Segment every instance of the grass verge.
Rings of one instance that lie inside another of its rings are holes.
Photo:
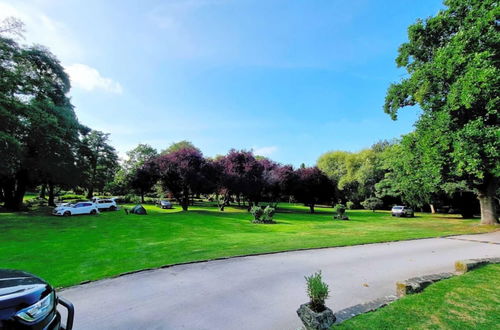
[[[482,267],[468,273],[435,283],[427,288],[422,293],[406,296],[385,307],[374,312],[363,314],[346,321],[338,326],[331,327],[334,329],[500,329],[500,296],[498,290],[500,286],[500,263]]]

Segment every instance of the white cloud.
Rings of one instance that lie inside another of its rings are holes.
[[[36,4],[30,3],[30,4],[20,1],[15,1],[11,3],[4,1],[0,1],[0,21],[5,18],[11,16],[21,19],[25,24],[26,30],[26,37],[25,41],[29,44],[35,43],[43,45],[47,47],[60,59],[64,62],[81,60],[83,56],[83,48],[78,42],[71,30],[63,23],[52,18],[44,13]]]
[[[83,89],[87,91],[91,91],[99,89],[103,90],[107,92],[121,94],[123,90],[121,84],[109,78],[103,77],[98,70],[87,65],[77,63],[79,64],[75,64],[67,66],[65,68],[70,77],[71,81],[73,87],[77,87]]]
[[[257,155],[262,156],[266,156],[264,157],[270,156],[278,150],[278,147],[274,146],[265,146],[267,147],[255,148],[254,149],[254,154]]]

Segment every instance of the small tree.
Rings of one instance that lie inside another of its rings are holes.
[[[158,170],[156,162],[152,161],[148,161],[139,167],[133,170],[129,177],[129,183],[132,188],[141,196],[141,203],[144,203],[144,195],[152,190],[152,189],[157,182],[159,177]]]
[[[384,202],[380,199],[376,197],[370,197],[361,203],[364,208],[368,210],[369,209],[375,212],[376,209],[382,207],[383,203]]]
[[[316,312],[321,312],[326,309],[325,301],[329,296],[329,287],[322,279],[321,270],[312,275],[305,277],[307,284],[307,293],[310,299],[310,309]]]

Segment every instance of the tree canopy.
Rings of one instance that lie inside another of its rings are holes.
[[[70,81],[58,59],[43,46],[21,46],[11,39],[2,36],[0,28],[0,153],[2,157],[0,164],[0,198],[4,200],[5,206],[11,209],[20,209],[27,185],[45,183],[51,185],[58,183],[63,184],[73,180],[71,173],[74,168],[74,152],[79,142],[79,133],[85,129],[79,123],[67,94],[70,89]],[[11,24],[6,29],[11,32],[15,26]]]
[[[407,77],[389,87],[384,107],[386,113],[396,120],[398,109],[408,106],[419,105],[423,112],[417,123],[415,133],[407,137],[404,142],[412,145],[413,157],[406,162],[418,161],[419,166],[413,166],[414,173],[426,188],[422,193],[433,190],[446,182],[464,181],[468,188],[476,192],[481,204],[481,223],[490,224],[498,222],[495,197],[500,173],[500,128],[499,124],[500,92],[499,48],[500,40],[498,18],[500,9],[496,0],[448,0],[444,2],[446,7],[433,17],[418,21],[408,29],[408,42],[400,46],[396,62],[399,67],[404,67],[408,73]]]

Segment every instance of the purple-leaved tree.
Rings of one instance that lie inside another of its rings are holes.
[[[188,210],[189,203],[191,194],[205,193],[209,187],[213,185],[211,178],[211,167],[198,149],[187,147],[157,157],[155,161],[157,164],[159,172],[159,178],[163,188],[169,191],[179,203],[184,211]]]
[[[310,208],[310,213],[314,213],[314,205],[321,202],[331,202],[334,196],[334,186],[330,179],[319,169],[316,167],[309,167],[307,168],[299,168],[296,172],[298,178],[294,190],[294,196],[297,200]]]
[[[263,186],[263,177],[262,179],[263,168],[262,164],[258,161],[250,151],[239,151],[232,149],[227,155],[217,160],[217,164],[221,169],[221,183],[220,185],[227,195],[231,194],[235,195],[239,198],[241,196],[247,199],[250,205],[254,204],[257,205],[260,200]]]

